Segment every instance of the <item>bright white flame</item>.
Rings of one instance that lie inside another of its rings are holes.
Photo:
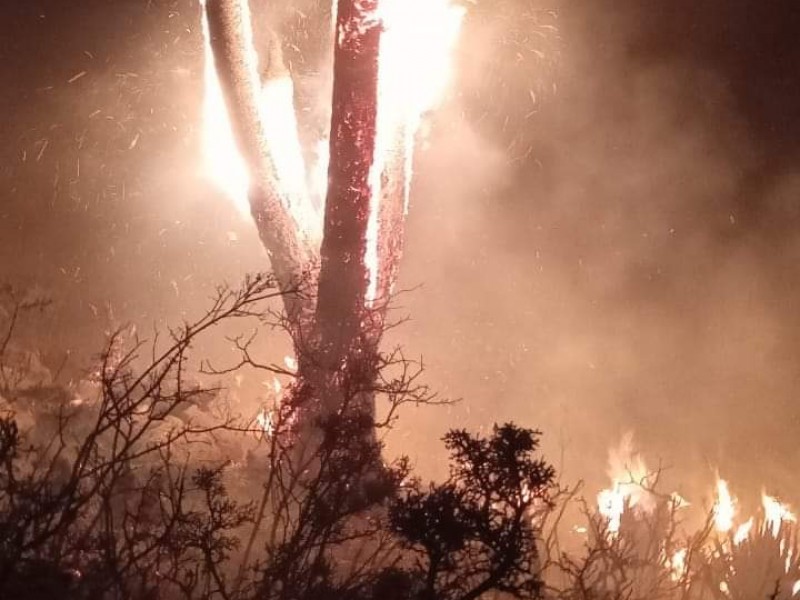
[[[299,229],[310,241],[317,242],[321,237],[322,220],[320,211],[316,210],[309,196],[307,175],[299,139],[294,99],[294,85],[289,73],[268,78],[262,85],[258,102],[259,118],[268,148],[280,197],[287,206]],[[201,0],[202,22],[205,58],[202,144],[206,176],[227,196],[232,200],[242,215],[250,215],[248,195],[250,176],[247,165],[235,143],[228,111],[224,99],[211,48],[209,28],[205,7],[206,0]],[[248,5],[246,1],[242,4],[244,21],[250,22]],[[252,32],[247,29],[245,44],[252,48]],[[257,68],[258,56],[251,56],[252,68]],[[315,172],[315,176],[324,178],[324,174]]]
[[[370,275],[366,301],[371,304],[376,299],[378,280],[378,252],[379,206],[382,195],[382,177],[398,156],[401,161],[399,176],[403,178],[404,205],[407,211],[413,160],[414,142],[425,113],[435,108],[447,87],[451,78],[452,56],[460,31],[465,9],[454,5],[452,0],[382,0],[378,14],[382,28],[379,56],[378,111],[375,155],[370,174],[371,206],[367,232],[367,246],[365,259]]]
[[[290,76],[286,75],[266,80],[261,90],[260,116],[270,148],[279,190],[283,197],[289,200],[291,213],[300,228],[314,239],[320,238],[321,218],[308,197],[308,185],[306,179],[306,171],[298,134],[298,126],[294,104],[294,85]]]
[[[608,521],[607,531],[612,537],[618,533],[621,523],[621,517],[627,507],[636,507],[648,512],[653,509],[653,500],[646,488],[650,476],[642,456],[633,452],[633,436],[629,433],[622,437],[619,447],[612,449],[609,453],[609,474],[612,480],[612,486],[600,492],[598,496],[598,510]]]
[[[625,492],[617,482],[612,487],[601,491],[598,495],[598,510],[603,517],[605,517],[608,523],[607,528],[608,533],[613,536],[617,534],[621,525],[621,518],[625,508],[627,496]]]
[[[670,570],[670,576],[673,581],[679,581],[683,579],[687,572],[688,566],[686,563],[687,554],[688,552],[687,548],[681,548],[673,553],[672,557],[668,561],[668,566]]]
[[[214,62],[210,41],[209,27],[205,7],[205,0],[200,0],[204,43],[204,83],[202,145],[205,176],[233,202],[240,213],[249,216],[248,188],[249,184],[248,171],[235,143],[231,125]]]
[[[371,204],[367,228],[367,245],[365,259],[369,272],[368,303],[374,302],[378,281],[378,240],[382,179],[388,169],[397,170],[392,176],[403,181],[398,187],[407,210],[412,169],[414,142],[424,115],[436,106],[450,81],[453,51],[457,42],[465,10],[450,0],[382,0],[379,10],[369,24],[379,23],[383,29],[379,49],[378,92],[376,148],[370,172]],[[321,230],[320,210],[327,192],[329,140],[318,140],[314,164],[305,166],[299,142],[291,79],[288,75],[268,80],[262,90],[259,111],[274,165],[277,183],[294,219],[312,241],[318,240]],[[207,176],[231,199],[243,214],[249,214],[248,190],[249,184],[248,169],[235,144],[210,45],[207,18],[203,9],[202,25],[205,42],[205,96],[203,108],[203,150]]]
[[[796,516],[790,510],[788,506],[781,503],[775,498],[764,493],[762,495],[762,504],[765,516],[765,528],[770,531],[773,537],[777,537],[780,531],[783,522],[797,522]]]
[[[734,545],[739,545],[748,539],[754,523],[754,519],[752,517],[747,521],[740,525],[736,530],[733,537],[733,541]]]
[[[298,367],[298,363],[296,359],[292,356],[286,355],[284,358],[284,363],[287,368],[291,371],[296,371]]]
[[[714,504],[713,511],[714,524],[717,531],[723,533],[730,531],[733,526],[733,521],[735,513],[735,500],[731,495],[729,489],[728,484],[725,480],[717,479],[717,496]]]

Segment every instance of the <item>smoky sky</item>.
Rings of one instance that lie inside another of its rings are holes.
[[[411,318],[387,340],[426,360],[429,382],[445,396],[464,399],[453,407],[409,412],[389,446],[416,456],[423,467],[437,473],[436,440],[447,426],[484,427],[508,419],[543,429],[547,453],[571,476],[600,482],[607,449],[629,430],[652,463],[662,459],[675,481],[688,487],[709,480],[714,467],[745,483],[798,494],[786,478],[800,462],[796,441],[800,425],[800,236],[800,5],[791,1],[503,0],[470,3],[450,97],[430,119],[419,150],[402,276],[398,312]],[[39,326],[45,358],[70,349],[77,364],[91,353],[111,323],[168,321],[199,310],[215,284],[267,266],[253,228],[202,177],[199,144],[202,50],[196,1],[2,1],[1,18],[0,278],[40,288],[56,300],[51,316]]]

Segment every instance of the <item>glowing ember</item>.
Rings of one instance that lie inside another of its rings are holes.
[[[725,480],[717,479],[717,497],[713,509],[714,523],[716,530],[722,533],[732,530],[735,511],[735,500],[731,495],[729,489],[728,484]]]

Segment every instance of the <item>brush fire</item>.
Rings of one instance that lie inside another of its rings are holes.
[[[762,491],[760,508],[753,516],[743,512],[727,481],[718,476],[709,497],[710,508],[703,512],[701,502],[691,503],[676,493],[667,493],[659,489],[659,471],[648,470],[643,458],[633,450],[632,435],[626,435],[620,445],[609,452],[609,474],[613,484],[597,494],[596,508],[584,505],[584,513],[588,518],[589,527],[573,527],[573,531],[587,537],[582,560],[570,559],[559,565],[558,576],[567,576],[567,587],[586,585],[611,597],[650,598],[708,598],[750,600],[757,598],[788,599],[800,594],[800,565],[797,542],[797,519],[790,507]]]
[[[638,3],[571,3],[555,0],[156,0],[137,2],[0,2],[0,20],[15,24],[0,52],[12,67],[8,141],[0,175],[11,182],[0,200],[0,247],[11,267],[0,275],[0,599],[371,600],[800,600],[800,499],[787,477],[797,412],[788,400],[752,416],[764,390],[793,399],[797,353],[795,295],[785,275],[797,276],[795,137],[787,112],[791,74],[776,41],[788,18],[770,18],[756,45],[757,11],[735,7],[719,19],[720,0],[687,11]],[[664,460],[707,462],[705,472],[653,468],[628,434],[603,457],[611,429],[643,431],[653,447],[695,437]],[[400,262],[409,237],[409,287],[436,278],[407,316],[397,303]],[[404,348],[432,355],[431,387]],[[776,442],[756,451],[742,446],[773,434]],[[65,56],[42,69],[47,47]],[[561,467],[551,460],[563,441]]]

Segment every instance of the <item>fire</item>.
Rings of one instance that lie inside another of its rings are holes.
[[[283,59],[276,59],[277,67],[270,65],[271,71],[261,83],[258,100],[258,115],[278,187],[275,191],[289,208],[301,233],[312,242],[318,241],[321,235],[321,213],[315,205],[312,193],[320,187],[318,182],[308,182],[307,172],[324,181],[327,167],[327,157],[320,157],[319,162],[324,159],[324,170],[317,167],[307,170],[303,159],[294,104],[294,83],[281,63]],[[231,124],[214,61],[207,16],[205,9],[206,0],[200,0],[204,43],[204,90],[202,144],[205,172],[210,181],[231,199],[242,215],[250,215],[248,195],[251,175],[239,149],[236,144]],[[258,56],[254,48],[247,1],[242,3],[244,31],[252,68],[258,69]]]
[[[201,0],[202,28],[204,43],[204,94],[202,110],[202,152],[206,177],[232,201],[241,214],[249,216],[248,188],[249,178],[245,163],[236,146],[228,113],[215,66],[211,47],[208,21],[205,9],[205,0]]]
[[[733,538],[733,542],[735,545],[739,545],[749,538],[754,523],[754,519],[752,517],[744,523],[739,526],[734,534]]]
[[[722,533],[726,533],[732,529],[735,512],[735,500],[730,493],[728,484],[725,480],[717,478],[717,497],[713,508],[714,524],[717,531]]]
[[[264,407],[256,417],[256,425],[260,431],[262,431],[265,435],[270,436],[274,433],[275,424],[274,419],[274,412]]]
[[[298,363],[296,358],[292,356],[286,355],[284,358],[284,363],[287,369],[292,372],[297,371],[298,367]]]
[[[675,551],[667,562],[670,572],[670,576],[673,581],[681,581],[686,575],[688,568],[687,562],[686,560],[688,552],[688,548],[682,548]]]
[[[389,176],[402,182],[397,188],[402,196],[403,206],[407,209],[415,139],[425,114],[434,108],[441,99],[450,79],[453,49],[456,45],[465,9],[454,4],[454,0],[382,0],[374,20],[382,27],[379,61],[376,149],[371,171],[372,204],[369,217],[365,260],[370,272],[368,300],[374,300],[377,290],[380,205],[385,192],[383,182]],[[301,152],[293,96],[293,83],[288,73],[280,73],[263,83],[259,111],[281,193],[299,226],[312,241],[318,241],[321,231],[321,209],[327,190],[327,179],[329,140],[320,138],[314,149],[314,164],[305,165]],[[203,107],[203,154],[207,176],[236,206],[242,214],[249,214],[248,190],[249,176],[246,164],[236,146],[213,58],[206,15],[203,9],[202,26],[205,43],[205,93]]]
[[[367,232],[368,243],[365,259],[370,275],[367,297],[368,304],[376,299],[378,280],[378,243],[380,212],[384,178],[388,176],[402,178],[403,207],[407,212],[413,163],[414,143],[424,116],[439,103],[451,78],[452,54],[458,40],[465,9],[454,5],[451,0],[382,0],[377,15],[382,28],[379,57],[378,108],[375,158],[371,170],[372,200]]]
[[[621,523],[622,515],[627,508],[637,507],[647,511],[651,509],[651,500],[646,488],[649,478],[649,474],[645,463],[641,456],[633,453],[633,441],[631,433],[623,437],[619,447],[610,451],[609,456],[609,474],[612,480],[612,486],[600,492],[597,499],[599,512],[608,521],[607,530],[609,535],[614,536],[618,533]]]
[[[764,528],[771,533],[773,537],[778,537],[781,527],[784,522],[791,522],[793,523],[797,521],[796,517],[790,510],[788,506],[782,504],[775,498],[762,492],[762,505],[764,513]]]

